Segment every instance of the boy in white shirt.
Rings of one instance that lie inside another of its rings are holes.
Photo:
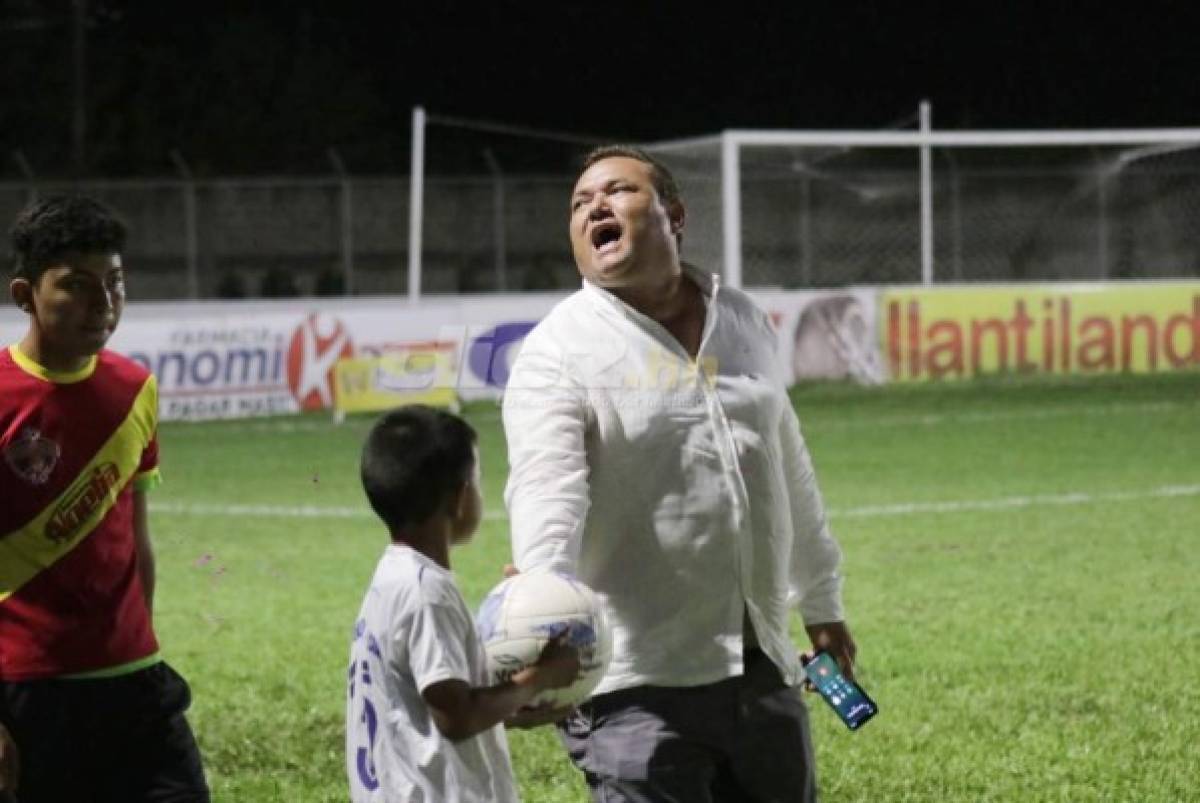
[[[377,566],[354,629],[348,676],[346,735],[347,769],[353,803],[403,802],[408,803],[508,803],[518,799],[502,724],[543,690],[570,685],[580,672],[577,651],[558,640],[548,644],[537,664],[518,673],[507,683],[488,687],[484,652],[471,613],[450,572],[449,547],[469,541],[483,517],[476,435],[468,423],[450,413],[414,404],[384,414],[368,435],[361,457],[362,484],[372,507],[389,529],[391,540]]]

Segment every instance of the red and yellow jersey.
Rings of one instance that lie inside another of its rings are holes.
[[[0,538],[0,680],[13,681],[136,668],[156,660],[158,648],[140,581],[133,517],[133,492],[151,486],[158,479],[157,428],[157,389],[155,377],[136,363],[107,350],[101,351],[84,369],[70,374],[46,370],[13,347],[0,350]]]

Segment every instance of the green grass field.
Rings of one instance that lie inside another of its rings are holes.
[[[848,733],[816,697],[809,697],[824,800],[838,801],[1186,801],[1200,793],[1200,373],[1162,377],[993,383],[909,388],[808,387],[793,393],[845,556],[846,602],[860,650],[860,679],[880,704],[881,715],[860,733]],[[371,419],[356,417],[335,428],[324,416],[163,426],[160,436],[166,482],[151,498],[159,577],[156,619],[165,655],[194,686],[192,715],[217,802],[347,800],[341,740],[349,630],[387,534],[370,516],[357,483],[357,453]],[[497,580],[509,554],[501,494],[505,478],[503,439],[496,404],[480,403],[465,410],[481,436],[488,517],[475,541],[452,554],[457,576],[472,606]],[[587,800],[583,786],[549,729],[509,734],[523,799],[537,803]]]

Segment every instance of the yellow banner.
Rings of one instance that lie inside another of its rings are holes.
[[[1200,368],[1200,282],[1166,282],[1141,284],[1045,285],[896,289],[884,291],[880,307],[882,348],[892,381],[948,380],[994,375],[1144,373]]]
[[[456,345],[438,343],[391,350],[381,356],[345,358],[338,360],[334,368],[334,407],[336,414],[379,411],[405,404],[424,404],[437,407],[456,408],[459,402],[455,391],[457,375]]]

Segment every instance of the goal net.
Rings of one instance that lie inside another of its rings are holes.
[[[929,148],[929,183],[923,190],[919,132],[855,133],[821,135],[797,131],[792,144],[788,132],[739,132],[711,138],[646,146],[678,173],[689,211],[684,257],[722,267],[749,287],[797,288],[923,282],[922,194],[929,192],[930,279],[934,282],[1065,281],[1200,276],[1200,131],[1171,130],[1163,132],[1114,132],[1111,143],[1097,134],[1077,137],[1087,144],[1056,144],[1067,137],[1029,133],[1006,145],[1002,134],[967,136],[959,144],[951,134]],[[887,145],[857,144],[856,139],[888,140]]]

